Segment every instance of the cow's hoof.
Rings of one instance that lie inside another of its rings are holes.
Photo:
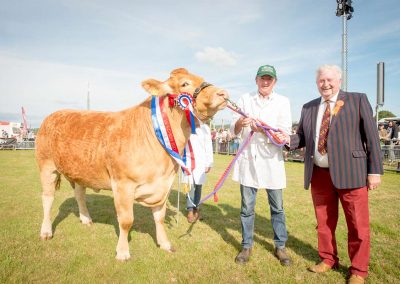
[[[50,233],[43,233],[40,235],[40,239],[43,240],[48,240],[52,239],[53,235]]]
[[[167,245],[169,246],[160,246],[160,248],[168,252],[172,253],[176,252],[176,249],[171,245]]]
[[[89,217],[87,217],[83,215],[81,215],[80,218],[80,220],[83,225],[87,225],[89,226],[93,225],[93,222],[91,218]]]
[[[116,260],[123,262],[130,260],[130,256],[129,252],[127,253],[117,253],[116,258],[115,256]]]
[[[89,220],[81,220],[81,223],[84,225],[90,226],[93,225],[93,221],[91,219]]]

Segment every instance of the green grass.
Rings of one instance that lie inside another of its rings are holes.
[[[52,211],[54,232],[54,238],[49,241],[40,241],[39,234],[42,218],[41,189],[33,151],[0,151],[0,191],[2,195],[0,202],[0,283],[52,283],[56,282],[67,283],[344,283],[348,266],[346,226],[342,214],[337,231],[338,249],[342,267],[337,271],[331,271],[324,275],[316,275],[307,271],[307,267],[319,261],[316,242],[315,219],[309,191],[303,190],[303,163],[286,163],[288,187],[284,192],[284,201],[289,234],[288,251],[294,262],[291,267],[282,267],[273,255],[273,236],[265,191],[260,191],[256,207],[255,244],[251,261],[245,266],[235,265],[234,259],[240,248],[241,235],[239,215],[240,207],[239,185],[228,179],[219,194],[219,202],[208,201],[201,207],[205,219],[190,226],[185,219],[185,196],[179,192],[176,183],[169,198],[165,224],[168,236],[178,251],[173,254],[165,252],[158,248],[155,241],[155,227],[150,209],[135,205],[135,222],[130,234],[131,261],[122,264],[114,259],[117,240],[117,224],[111,191],[103,191],[98,193],[88,190],[88,206],[95,225],[88,227],[79,223],[77,205],[68,182],[64,180],[56,196]],[[399,196],[400,174],[386,171],[381,188],[370,192],[371,238],[371,255],[369,283],[394,283],[400,281],[400,261]],[[215,155],[215,166],[209,176],[209,180],[203,191],[203,197],[210,191],[232,157],[221,155]],[[176,212],[178,196],[180,201],[180,211]]]

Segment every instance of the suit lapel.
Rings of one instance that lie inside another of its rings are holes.
[[[344,107],[345,107],[346,103],[344,103],[344,104],[339,111],[339,112],[334,115],[332,115],[331,123],[330,125],[330,129],[334,129],[333,128],[336,123],[338,119],[338,117],[341,113],[342,112]],[[345,94],[341,89],[338,95],[337,102],[340,100],[344,102],[345,102],[346,98],[346,96]]]

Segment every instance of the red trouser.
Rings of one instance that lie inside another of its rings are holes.
[[[370,234],[369,221],[368,198],[368,191],[366,186],[361,188],[351,189],[338,189],[333,186],[331,179],[329,169],[322,168],[314,166],[311,184],[311,191],[317,222],[318,244],[318,249],[319,255],[322,261],[331,266],[338,264],[337,248],[335,236],[335,232],[338,220],[338,202],[341,202],[346,220],[348,231],[348,252],[351,262],[350,273],[365,277],[367,276],[370,253]]]

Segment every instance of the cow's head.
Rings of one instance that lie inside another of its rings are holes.
[[[142,87],[152,95],[159,96],[167,94],[175,94],[188,93],[194,96],[194,110],[197,117],[203,121],[205,121],[214,116],[217,111],[223,109],[227,104],[225,99],[228,98],[227,92],[212,85],[202,84],[205,82],[203,78],[190,73],[184,68],[174,69],[170,74],[170,78],[163,82],[153,79],[149,79],[142,82]]]

